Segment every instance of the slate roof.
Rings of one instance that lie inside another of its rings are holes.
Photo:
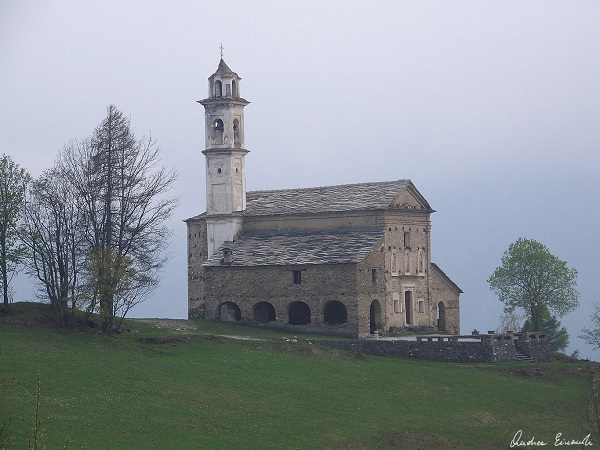
[[[217,69],[216,72],[209,77],[210,78],[214,77],[216,75],[237,77],[241,79],[238,75],[229,68],[222,58],[221,58]]]
[[[307,188],[264,191],[255,191],[247,192],[247,207],[243,215],[251,216],[289,214],[301,214],[310,213],[384,209],[390,206],[397,194],[411,185],[410,180],[398,180],[394,181],[366,183]]]
[[[384,233],[383,229],[373,228],[361,229],[332,229],[316,231],[279,231],[243,234],[236,241],[224,244],[221,248],[228,247],[232,250],[233,258],[231,266],[270,266],[320,264],[339,264],[359,262],[366,257],[376,243],[382,238]],[[222,266],[221,261],[223,257],[222,251],[217,251],[202,265],[207,266]]]
[[[431,265],[434,272],[437,272],[440,277],[443,280],[454,290],[458,293],[464,293],[461,288],[452,281],[445,272],[443,272],[441,268],[436,264],[432,262]]]

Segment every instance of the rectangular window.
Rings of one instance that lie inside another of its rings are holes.
[[[423,313],[425,312],[424,309],[424,301],[420,300],[418,303],[419,309],[419,313]]]
[[[292,270],[293,276],[293,284],[298,285],[300,285],[302,282],[301,270],[295,270],[293,272]]]
[[[400,293],[397,292],[393,292],[392,295],[394,311],[394,313],[401,313]]]
[[[372,282],[375,283],[377,282],[377,270],[376,268],[372,268],[371,271]]]

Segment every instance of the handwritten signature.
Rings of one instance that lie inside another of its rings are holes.
[[[510,448],[518,447],[537,446],[545,446],[550,445],[545,441],[532,436],[528,441],[523,436],[523,430],[518,430],[515,434],[510,444]],[[564,438],[561,432],[556,434],[553,444],[554,447],[563,446],[573,446],[577,445],[586,447],[588,446],[592,446],[591,435],[589,434],[582,439],[568,439]]]

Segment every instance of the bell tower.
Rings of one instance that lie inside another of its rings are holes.
[[[205,149],[203,153],[206,158],[206,200],[207,210],[206,214],[208,249],[208,256],[212,255],[224,242],[234,240],[242,230],[242,218],[241,213],[246,207],[245,165],[244,160],[247,153],[244,142],[244,108],[249,102],[240,96],[240,77],[227,66],[221,55],[217,71],[208,78],[208,98],[197,101],[205,107]]]

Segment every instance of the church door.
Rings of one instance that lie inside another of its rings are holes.
[[[446,324],[445,307],[444,303],[440,301],[438,305],[438,330],[441,331],[446,331]]]
[[[405,291],[405,324],[407,325],[411,325],[412,321],[412,291]]]

